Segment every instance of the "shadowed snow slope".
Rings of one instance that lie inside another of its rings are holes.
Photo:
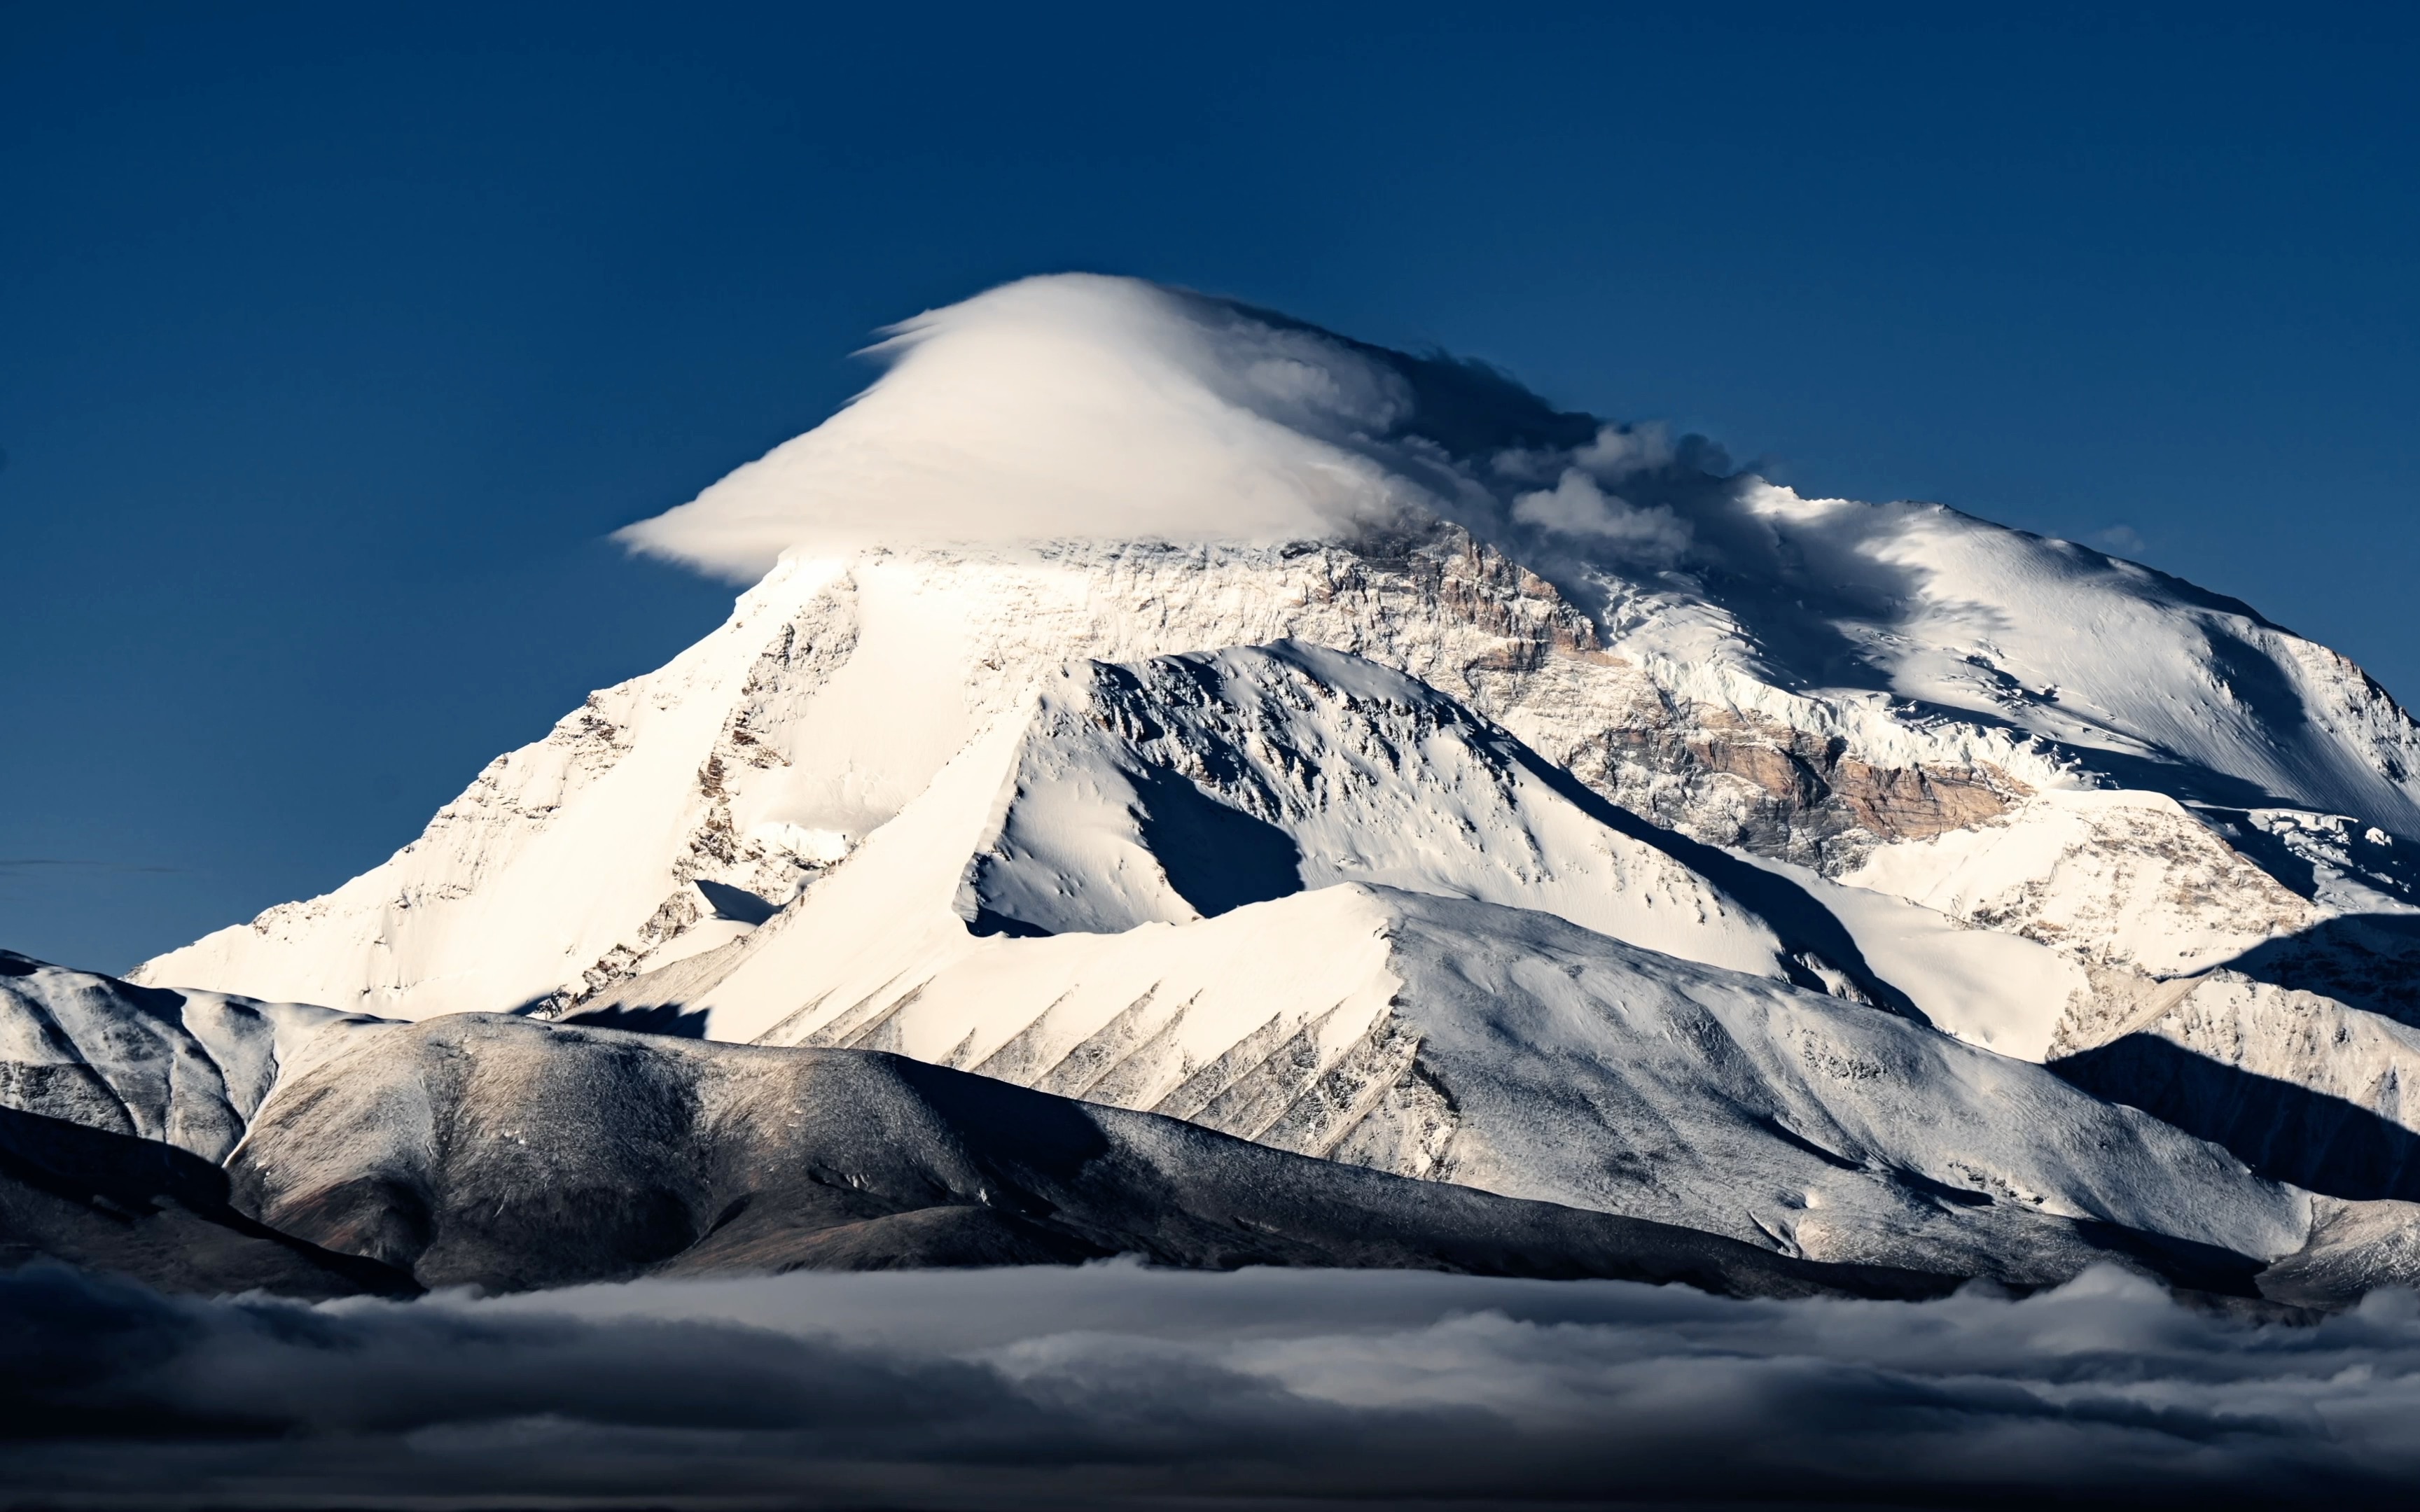
[[[338,1296],[363,1292],[409,1294],[419,1289],[406,1273],[373,1259],[332,1252],[264,1226],[231,1205],[227,1173],[174,1146],[15,1109],[0,1102],[0,1272],[40,1258],[126,1275],[172,1290],[226,1293],[263,1289],[286,1295]]]
[[[114,1133],[115,1108],[52,1100],[21,1074],[0,1079],[0,1242],[178,1285],[256,1284],[319,1291],[464,1283],[514,1288],[643,1273],[1057,1261],[1130,1252],[1172,1264],[1411,1265],[1501,1273],[1631,1275],[1752,1291],[1926,1289],[1906,1273],[2054,1280],[2112,1255],[2199,1288],[2249,1294],[2264,1261],[2313,1248],[2310,1198],[2251,1176],[2214,1147],[1886,1012],[1624,947],[1546,915],[1344,884],[1181,925],[1147,924],[1121,934],[986,939],[954,970],[856,1022],[851,1046],[748,1047],[486,1014],[406,1023],[332,1015],[271,1070],[221,1169],[163,1141]],[[25,1004],[144,1028],[175,1058],[202,1052],[154,991],[11,958]],[[2329,1277],[2408,1273],[2398,1203],[2335,1207],[2327,1256],[2298,1296],[2333,1303]],[[881,1052],[954,1036],[990,1075],[968,1072]],[[209,1082],[167,1083],[164,1117],[225,1104]]]
[[[258,1288],[302,1296],[413,1290],[408,1276],[381,1265],[331,1253],[265,1227],[233,1208],[221,1161],[232,1151],[280,1077],[328,1047],[328,1037],[372,1022],[316,1008],[139,987],[0,950],[0,1266],[43,1257],[121,1273],[173,1289],[237,1291]]]

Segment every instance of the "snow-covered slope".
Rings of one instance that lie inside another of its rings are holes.
[[[1172,1119],[1090,1105],[892,1057],[850,1051],[755,1049],[473,1014],[386,1027],[283,1086],[229,1165],[240,1201],[283,1230],[408,1270],[424,1283],[520,1288],[654,1273],[1057,1263],[1133,1254],[1162,1264],[1222,1269],[1249,1264],[1408,1267],[1519,1274],[1621,1276],[1758,1294],[1937,1295],[1943,1278],[1818,1264],[1685,1228],[1429,1185],[1257,1146]]]
[[[835,933],[806,910],[729,977],[689,998],[718,1036],[891,1050],[1100,1103],[1169,1113],[1282,1148],[1512,1195],[1679,1223],[1813,1256],[2031,1280],[2071,1272],[2099,1243],[2088,1226],[2104,1223],[2268,1257],[2300,1245],[2304,1211],[2294,1195],[2251,1179],[2227,1156],[2148,1118],[2081,1096],[2038,1067],[1979,1050],[1882,1011],[1628,947],[1547,915],[1346,883],[1183,924],[1149,923],[1121,933],[981,938],[945,949],[946,929],[896,936],[899,958],[813,951]]]
[[[265,993],[401,1016],[574,999],[663,957],[664,945],[714,914],[693,880],[736,887],[776,905],[893,818],[978,733],[1038,699],[1076,653],[1109,660],[1291,634],[1452,681],[1533,655],[1545,637],[1587,633],[1549,588],[1450,532],[1391,576],[1373,581],[1351,551],[1159,547],[869,556],[848,565],[791,562],[747,594],[729,624],[660,672],[596,696],[545,741],[502,759],[395,859],[326,898],[283,907],[143,966],[141,981],[252,980]],[[1418,791],[1363,803],[1370,835],[1347,836],[1350,816],[1334,815],[1325,832],[1339,865],[1394,842],[1382,830],[1429,802]],[[1633,855],[1671,887],[1678,869],[1581,816],[1531,772],[1523,801]],[[1460,842],[1462,854],[1512,886],[1501,858],[1560,841],[1517,832],[1532,813],[1491,813],[1513,831]],[[1609,686],[1636,670],[1589,661]],[[1745,964],[1743,934],[1714,958]],[[744,920],[723,918],[720,934],[744,933]]]
[[[2127,1103],[2226,1147],[2264,1174],[2342,1198],[2420,1200],[2420,1027],[2408,1021],[2223,970],[2163,984],[2129,1019],[2102,1026],[2096,1040],[2052,1063],[2057,1073],[2087,1090]]]
[[[1270,543],[1354,537],[1432,515],[1461,522],[1576,594],[1614,649],[1696,702],[1814,731],[1829,720],[1864,759],[1937,744],[1922,737],[1937,717],[2042,737],[2155,786],[2218,802],[2256,792],[2295,808],[2362,814],[2394,833],[2420,834],[2420,732],[2356,667],[2225,599],[2132,563],[1929,505],[1811,499],[1723,469],[1703,440],[1557,410],[1489,370],[1370,348],[1264,313],[1118,279],[1030,279],[910,322],[894,333],[886,378],[840,415],[628,535],[644,548],[752,579],[784,551],[844,552],[873,543],[1147,538]]]
[[[605,983],[707,912],[690,880],[722,881],[777,903],[893,817],[966,742],[1074,656],[1128,657],[1269,640],[1298,631],[1349,648],[1392,627],[1383,594],[1336,594],[1329,579],[1352,570],[1349,554],[1140,547],[1058,552],[876,553],[847,563],[792,560],[743,596],[730,623],[660,671],[597,695],[542,742],[503,757],[396,857],[328,897],[281,908],[142,967],[143,981],[274,981],[262,991],[398,1015],[510,1007]],[[1434,603],[1414,603],[1403,641],[1419,646],[1425,663],[1450,665],[1500,654],[1508,637]]]
[[[2206,802],[2239,803],[2257,795],[2294,808],[2361,815],[2395,833],[2413,834],[2420,811],[2420,732],[2383,691],[2344,657],[2269,624],[2246,607],[2130,563],[1929,505],[1802,499],[1787,490],[1751,482],[1731,489],[1701,523],[1716,530],[1691,581],[1650,580],[1608,598],[1614,649],[1825,694],[1858,716],[1923,724],[1928,715],[2024,731],[2108,779]]]
[[[2111,1255],[2197,1286],[2243,1290],[2263,1262],[2305,1244],[2309,1200],[2248,1174],[2214,1148],[1893,1014],[1626,947],[1549,916],[1349,883],[1122,934],[991,935],[954,968],[893,998],[785,1028],[818,1044],[767,1049],[482,1014],[413,1024],[257,1005],[194,1003],[194,1020],[213,1027],[230,1012],[254,1035],[252,1077],[240,1106],[215,1082],[146,1083],[108,1058],[110,1035],[192,1054],[171,995],[8,957],[25,1011],[75,1021],[85,1069],[164,1099],[165,1125],[216,1113],[225,1171],[171,1146],[161,1131],[127,1136],[117,1108],[44,1090],[16,1072],[45,1063],[0,1057],[0,1155],[112,1192],[163,1191],[204,1219],[126,1254],[89,1242],[93,1213],[29,1212],[0,1180],[0,1242],[177,1277],[215,1273],[208,1256],[179,1269],[178,1242],[219,1250],[245,1234],[296,1250],[302,1285],[476,1283],[505,1288],[608,1276],[768,1266],[1043,1262],[1133,1250],[1181,1265],[1251,1262],[1445,1266],[1547,1274],[1631,1274],[1764,1290],[1908,1288],[1879,1272],[1792,1270],[1796,1261],[1902,1268],[1932,1275],[2059,1279]],[[986,1075],[921,1066],[880,1051],[959,1036]],[[402,1273],[333,1281],[318,1245]]]
[[[2162,978],[2203,970],[2233,959],[2270,938],[2307,929],[2328,915],[2320,905],[2297,894],[2231,847],[2206,821],[2164,795],[2133,791],[2046,792],[1972,827],[1882,847],[1841,881],[1913,902],[1955,918],[2061,947],[2092,964],[2123,966]]]
[[[1543,909],[1603,933],[1677,955],[1763,975],[1784,975],[1785,948],[1773,927],[1658,846],[1619,826],[1620,817],[1505,733],[1429,687],[1365,660],[1295,641],[1123,664],[1085,661],[1047,679],[1001,793],[1002,811],[975,853],[960,890],[959,912],[977,925],[1023,933],[1118,933],[1148,921],[1180,922],[1348,878]]]
[[[302,1004],[259,1001],[209,992],[148,989],[0,951],[0,1105],[117,1134],[163,1142],[212,1162],[225,1158],[283,1071],[320,1054],[358,1018]]]

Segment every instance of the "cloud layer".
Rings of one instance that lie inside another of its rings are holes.
[[[2397,1292],[2315,1326],[2257,1325],[2189,1313],[2146,1283],[2108,1271],[2020,1303],[1970,1294],[1930,1304],[1743,1302],[1618,1283],[1525,1283],[1394,1273],[1175,1273],[1111,1267],[645,1283],[504,1299],[321,1304],[180,1301],[47,1267],[0,1275],[0,1481],[33,1498],[121,1496],[135,1504],[489,1504],[523,1497],[651,1505],[1138,1506],[1178,1493],[1214,1505],[1399,1504],[2025,1505],[2042,1501],[2212,1506],[2325,1499],[2349,1506],[2400,1498],[2420,1470],[2420,1303]]]

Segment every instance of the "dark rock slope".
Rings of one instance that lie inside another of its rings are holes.
[[[336,1254],[270,1228],[228,1206],[226,1174],[209,1163],[165,1143],[94,1129],[65,1120],[0,1106],[0,1267],[45,1258],[126,1274],[166,1290],[217,1292],[260,1289],[308,1298],[371,1292],[403,1296],[421,1289],[406,1273],[372,1258]]]
[[[1886,1269],[1812,1264],[1693,1230],[1422,1182],[1289,1154],[1158,1116],[1098,1107],[880,1053],[743,1047],[476,1014],[380,1027],[281,1084],[227,1165],[237,1205],[282,1232],[408,1272],[421,1284],[531,1288],[659,1273],[1068,1262],[1125,1253],[1176,1266],[1291,1265],[1427,1268],[1497,1274],[1672,1280],[1728,1294],[1937,1295],[1948,1279]]]

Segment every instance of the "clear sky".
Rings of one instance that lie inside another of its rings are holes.
[[[731,591],[622,557],[600,540],[818,421],[868,377],[846,357],[875,327],[1022,273],[1074,269],[1133,273],[1269,304],[1363,339],[1483,356],[1569,407],[1701,429],[1805,492],[1935,499],[2009,523],[2101,544],[2241,597],[2420,696],[2420,648],[2411,630],[2420,468],[2420,37],[2406,7],[1926,8],[1516,6],[132,6],[0,2],[0,945],[106,970],[341,881],[391,853],[497,752],[537,736],[587,690],[656,665],[719,620]]]

